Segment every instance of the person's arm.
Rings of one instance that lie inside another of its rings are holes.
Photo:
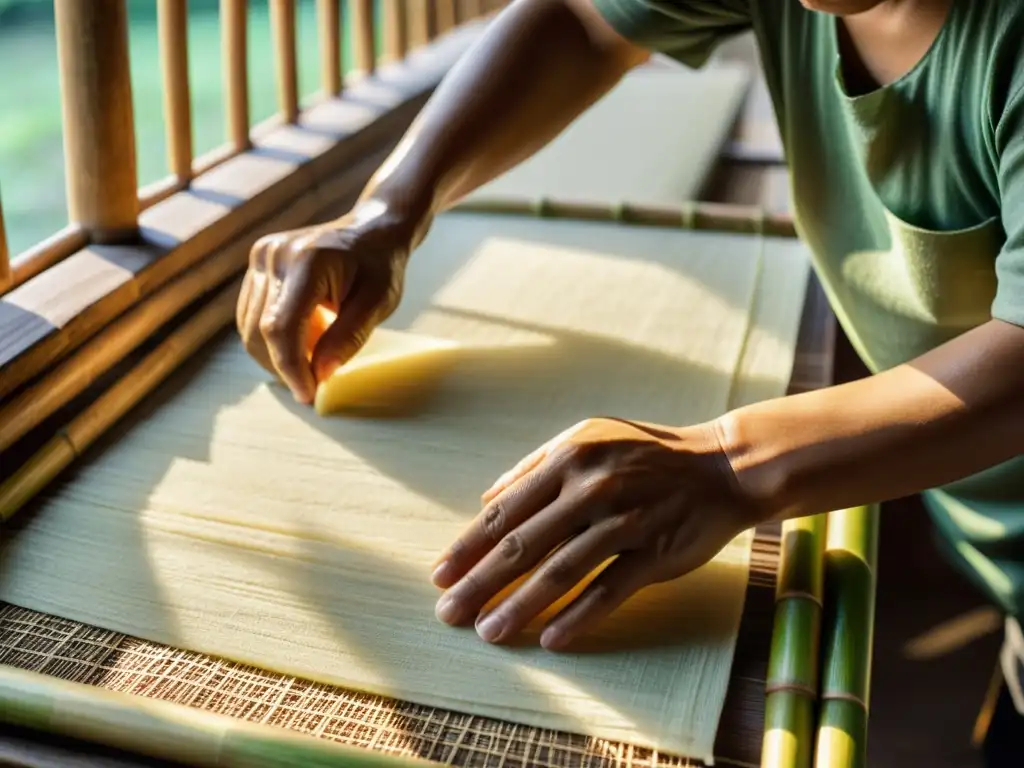
[[[516,0],[495,18],[479,40],[452,69],[382,168],[374,175],[361,196],[416,220],[420,236],[433,215],[537,152],[620,80],[630,69],[646,60],[649,54],[615,32],[590,0]]]
[[[776,520],[902,497],[962,479],[1024,453],[1024,328],[994,319],[911,362],[855,382],[752,405],[728,414],[718,421],[719,437],[741,487],[750,497],[770,506]]]

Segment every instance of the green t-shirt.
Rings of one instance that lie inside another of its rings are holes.
[[[816,270],[842,326],[867,366],[875,372],[903,363],[992,318],[1024,326],[1024,2],[1020,0],[955,0],[943,28],[921,63],[896,82],[863,95],[851,94],[844,85],[836,17],[806,10],[797,0],[594,0],[606,19],[625,37],[695,68],[703,64],[720,40],[751,29],[756,34],[791,173],[793,206],[800,235],[811,249]],[[1010,614],[1024,616],[1024,456],[945,488],[925,492],[925,500],[953,558]]]

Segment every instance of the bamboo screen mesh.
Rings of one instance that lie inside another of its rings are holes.
[[[0,611],[0,664],[123,692],[170,701],[265,724],[276,725],[357,746],[463,766],[614,767],[655,768],[696,764],[623,744],[612,743],[352,693],[186,652],[12,606],[1,606]],[[764,723],[765,688],[775,602],[775,580],[780,550],[778,527],[759,529],[753,548],[750,579],[731,681],[716,748],[718,763],[738,765],[759,765]],[[791,391],[820,387],[827,382],[831,363],[826,304],[817,284],[812,282],[801,325]]]
[[[0,663],[117,691],[175,702],[260,723],[279,726],[365,748],[423,758],[452,765],[495,768],[518,766],[542,768],[611,768],[620,766],[663,768],[701,765],[693,762],[622,744],[362,695],[163,646],[13,606],[0,607]],[[774,575],[778,553],[778,532],[765,529],[755,541],[745,616],[741,628],[733,676],[719,737],[719,763],[758,766],[763,715],[763,690],[774,603]]]

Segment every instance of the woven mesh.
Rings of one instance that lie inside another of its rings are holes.
[[[389,753],[416,756],[450,765],[489,768],[680,768],[700,764],[629,745],[489,719],[351,692],[169,647],[22,608],[0,603],[0,663],[110,690],[159,699]],[[759,528],[753,547],[749,584],[732,673],[715,750],[718,765],[759,766],[764,716],[764,690],[773,619],[774,585],[779,553],[778,527]],[[818,388],[828,382],[832,356],[825,298],[815,283],[808,294],[790,392]]]
[[[450,765],[495,768],[519,766],[541,768],[681,767],[699,764],[628,745],[431,708],[310,682],[166,646],[11,605],[0,605],[0,663],[116,691],[169,701],[272,726],[277,726],[374,750],[421,757]],[[767,648],[771,630],[774,579],[779,549],[778,533],[766,529],[755,540],[747,602],[718,749],[721,763],[757,765],[759,758]]]

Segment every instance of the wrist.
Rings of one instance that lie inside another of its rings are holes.
[[[785,447],[765,437],[771,432],[758,423],[758,413],[752,409],[739,409],[725,414],[712,422],[712,428],[738,491],[758,512],[763,521],[777,521],[790,516],[796,504],[792,496],[793,477],[786,456]]]

